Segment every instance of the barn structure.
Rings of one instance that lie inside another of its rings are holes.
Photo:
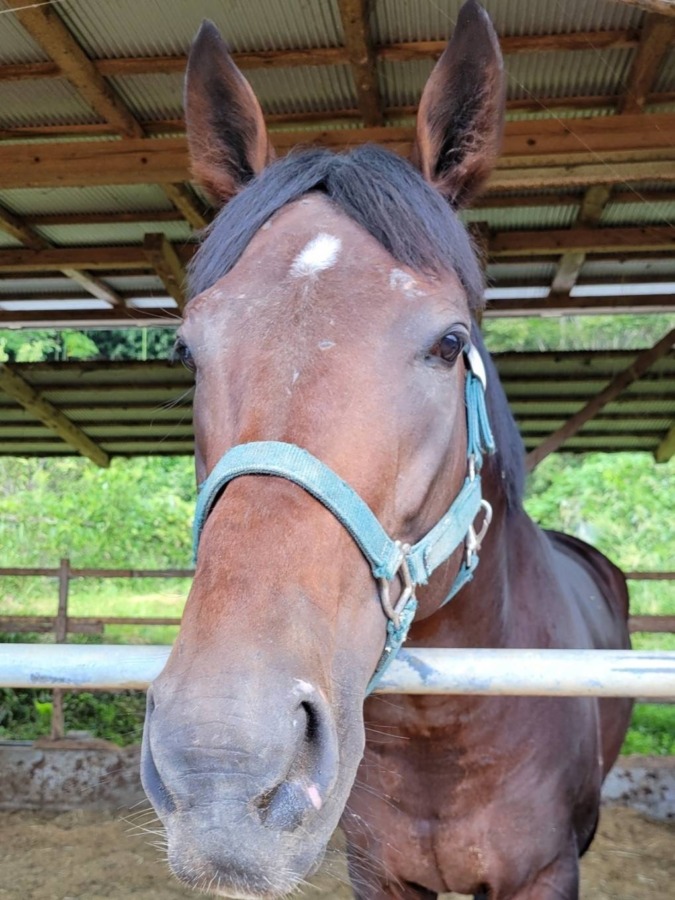
[[[453,28],[460,0],[143,0],[113,0],[109,2],[0,0],[0,328],[105,328],[175,325],[185,302],[184,268],[211,213],[204,197],[190,183],[181,101],[186,52],[202,18],[218,24],[261,102],[279,154],[301,143],[341,150],[369,140],[407,155],[413,140],[414,116],[421,89]],[[486,257],[488,316],[615,312],[674,312],[675,300],[675,1],[665,0],[483,0],[501,38],[508,77],[508,117],[501,160],[482,198],[465,217]],[[0,454],[45,455],[80,453],[105,466],[114,455],[192,452],[190,403],[165,406],[189,389],[189,374],[162,362],[0,364]],[[666,461],[675,451],[675,367],[672,333],[642,352],[503,354],[497,362],[533,463],[559,446],[571,451],[643,449]]]

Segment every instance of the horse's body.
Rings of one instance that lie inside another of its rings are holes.
[[[522,510],[522,446],[496,375],[470,317],[482,301],[482,283],[472,248],[452,209],[469,199],[485,178],[497,152],[502,114],[501,60],[488,20],[471,0],[421,100],[416,161],[427,182],[407,164],[373,148],[340,158],[317,150],[265,167],[271,154],[259,107],[211,27],[203,29],[191,53],[187,95],[188,130],[195,174],[226,205],[198,254],[192,276],[194,293],[179,338],[180,353],[196,370],[195,420],[198,479],[203,481],[230,447],[261,441],[298,445],[340,475],[367,502],[388,534],[413,544],[443,517],[467,477],[466,346],[476,343],[488,370],[487,404],[498,450],[483,466],[483,493],[495,511],[475,576],[446,607],[440,607],[466,555],[464,540],[418,591],[419,609],[408,638],[413,647],[627,647],[625,582],[616,567],[580,541],[540,530]],[[602,779],[618,752],[631,705],[623,700],[404,696],[363,698],[382,651],[386,621],[381,593],[356,542],[327,508],[286,478],[244,474],[217,496],[201,532],[195,580],[172,657],[149,695],[143,762],[144,786],[166,827],[171,867],[185,882],[225,897],[273,898],[291,891],[314,869],[339,818],[347,835],[352,881],[359,899],[426,898],[450,890],[498,900],[575,900],[578,896],[578,858],[593,838]]]

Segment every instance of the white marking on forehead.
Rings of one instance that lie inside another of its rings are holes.
[[[413,277],[408,273],[400,269],[395,268],[390,271],[389,283],[390,289],[395,290],[400,288],[405,290],[409,290],[415,287],[416,283]]]
[[[335,263],[341,248],[341,239],[326,233],[320,233],[309,242],[298,255],[292,263],[290,272],[293,277],[309,276],[332,267]]]

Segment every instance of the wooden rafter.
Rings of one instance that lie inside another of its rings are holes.
[[[614,2],[636,7],[651,12],[669,16],[675,16],[675,4],[674,0],[614,0]]]
[[[611,188],[607,185],[594,185],[587,190],[581,204],[575,227],[596,227],[599,223],[604,209],[608,202],[611,195]],[[552,283],[551,289],[554,294],[568,294],[577,281],[586,258],[586,253],[582,251],[569,251],[562,256]]]
[[[675,329],[673,329],[652,347],[640,353],[628,368],[612,379],[608,385],[582,408],[527,455],[526,464],[529,472],[537,466],[544,458],[559,449],[570,437],[577,434],[584,425],[596,416],[601,409],[621,394],[630,385],[642,377],[656,361],[668,353],[675,343]]]
[[[638,45],[639,35],[635,30],[576,31],[568,34],[506,36],[499,39],[504,55],[528,54],[540,52],[615,49],[628,49]],[[340,47],[315,48],[233,53],[234,62],[242,69],[288,68],[302,66],[332,66],[349,64],[350,59],[346,48]],[[100,76],[106,78],[133,75],[158,74],[183,74],[188,58],[180,56],[126,57],[90,61]],[[398,62],[437,59],[446,47],[446,40],[402,42],[376,47],[373,52],[377,58]],[[41,62],[0,65],[0,81],[11,81],[60,77],[61,71],[56,62]]]
[[[45,250],[54,246],[39,234],[22,218],[0,207],[0,229],[9,233],[31,250]],[[113,305],[123,304],[123,300],[112,288],[99,278],[94,277],[88,272],[69,267],[65,267],[60,270],[64,275],[77,283],[93,296],[105,300]]]
[[[646,16],[640,40],[626,85],[618,107],[620,113],[637,113],[643,110],[647,97],[652,90],[663,62],[675,37],[675,18],[669,18],[655,13],[651,13]]]
[[[160,233],[145,234],[143,250],[145,256],[162,282],[168,293],[175,301],[180,311],[184,309],[185,301],[184,285],[185,279],[185,272],[182,263],[173,247],[164,234]]]
[[[5,364],[0,362],[0,389],[19,403],[30,413],[79,453],[87,457],[101,467],[108,467],[110,460],[108,454],[51,402],[47,400],[22,377]]]
[[[58,67],[59,73],[67,78],[96,113],[126,137],[140,137],[144,134],[141,126],[96,68],[65,25],[53,6],[46,4],[27,5],[24,0],[6,0],[9,7],[13,9],[17,18],[26,30]]]
[[[491,233],[488,244],[488,253],[491,258],[517,260],[533,256],[544,257],[556,257],[567,251],[582,252],[602,255],[618,253],[638,256],[662,252],[669,256],[675,246],[675,231],[669,225],[659,226],[622,227],[505,231]],[[159,253],[170,259],[169,247],[181,267],[180,272],[173,262],[169,265],[174,271],[172,276],[177,284],[183,280],[182,266],[188,262],[194,253],[194,245],[186,244],[175,248],[161,235],[146,236],[146,246],[131,245],[125,246],[51,247],[43,250],[17,249],[0,249],[0,273],[33,273],[71,269],[99,271],[132,270],[147,270],[154,267],[156,256],[151,263],[148,253]]]
[[[351,65],[357,93],[359,108],[366,126],[382,125],[384,120],[383,106],[378,83],[376,58],[369,27],[370,0],[338,0],[348,58]]]
[[[188,185],[180,183],[165,183],[160,185],[177,210],[179,210],[183,216],[193,228],[200,230],[208,226],[209,220],[200,202],[192,190]]]
[[[634,180],[675,180],[675,114],[581,118],[508,123],[505,131],[504,152],[493,180],[507,185],[501,189],[564,185],[569,186],[599,183],[617,183]],[[187,146],[184,138],[168,137],[151,140],[134,140],[34,143],[26,153],[18,154],[12,145],[0,145],[0,189],[38,187],[163,183],[182,183],[188,176]],[[393,151],[408,155],[413,139],[413,129],[398,127],[276,132],[273,137],[276,149],[283,154],[298,144],[316,144],[340,150],[369,141],[380,143]],[[642,166],[632,175],[630,165]],[[559,166],[559,172],[550,171]]]

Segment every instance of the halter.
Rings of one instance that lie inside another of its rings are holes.
[[[425,536],[412,546],[393,539],[388,535],[366,502],[330,468],[307,451],[293,444],[273,441],[252,442],[238,445],[226,452],[200,487],[193,528],[194,556],[196,561],[200,536],[207,518],[225,486],[235,478],[246,475],[264,475],[284,478],[298,485],[322,503],[341,523],[351,535],[369,564],[377,584],[383,610],[388,619],[385,647],[367,689],[367,695],[371,693],[404,642],[417,609],[416,587],[427,583],[432,573],[464,542],[465,552],[459,571],[442,606],[449,602],[472,577],[479,560],[478,554],[492,517],[491,505],[482,498],[480,473],[484,453],[493,454],[495,447],[485,404],[486,373],[482,359],[473,345],[463,351],[468,368],[465,383],[465,399],[467,419],[467,475],[460,491],[445,515]],[[403,590],[394,606],[390,598],[390,584],[398,576]],[[484,516],[480,530],[476,532],[474,521],[482,508]]]

